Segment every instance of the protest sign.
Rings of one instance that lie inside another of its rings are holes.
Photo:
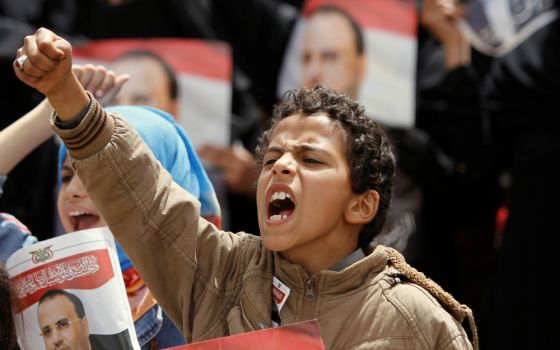
[[[129,52],[140,51],[152,53],[158,56],[170,67],[177,81],[178,89],[178,111],[174,116],[185,130],[194,146],[198,147],[206,143],[229,147],[230,141],[231,97],[232,92],[231,87],[232,60],[229,46],[223,42],[192,39],[168,38],[151,38],[147,39],[112,39],[91,41],[74,47],[73,52],[76,63],[102,64],[112,69],[113,62]],[[135,72],[127,71],[118,73],[131,73],[131,78],[121,92],[135,85],[147,85],[149,81],[139,80],[134,76]],[[155,105],[145,102],[143,104],[154,106]]]
[[[284,326],[229,336],[172,348],[168,350],[251,350],[301,349],[312,350],[324,350],[324,345],[320,334],[318,322],[314,320],[286,325]]]
[[[92,349],[123,350],[140,349],[138,343],[113,238],[108,228],[96,228],[64,235],[37,243],[23,248],[11,255],[6,264],[15,299],[13,304],[18,342],[22,350],[77,348],[90,344]]]
[[[320,5],[333,5],[345,11],[359,26],[364,39],[364,50],[366,65],[359,89],[357,99],[365,108],[369,116],[389,126],[404,127],[413,126],[415,115],[416,55],[417,45],[417,27],[418,23],[415,0],[307,0],[303,7],[302,16],[296,25],[285,55],[279,79],[278,93],[279,97],[288,89],[298,88],[302,85],[305,33],[310,13]],[[324,52],[325,60],[341,60],[341,57],[336,57],[334,52]],[[339,76],[338,81],[345,78]]]

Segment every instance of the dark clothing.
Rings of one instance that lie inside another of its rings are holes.
[[[441,218],[449,217],[449,205],[446,199],[449,188],[452,171],[452,164],[449,158],[426,132],[418,128],[403,129],[399,128],[386,128],[390,139],[394,143],[397,160],[397,171],[394,181],[393,198],[388,220],[386,226],[391,225],[391,218],[396,218],[402,223],[398,226],[403,230],[408,226],[409,233],[401,232],[407,236],[403,246],[392,244],[390,245],[403,251],[408,260],[426,270],[431,277],[444,281],[447,285],[453,272],[444,269],[452,270],[449,262],[445,260],[450,245],[449,222]],[[410,226],[405,223],[414,220]]]
[[[89,338],[92,350],[132,350],[133,348],[130,339],[130,335],[128,329],[120,333],[111,335],[106,335],[90,334]]]
[[[170,19],[174,19],[173,9],[169,7],[170,1],[161,1],[141,0],[131,1],[119,6],[112,6],[100,1],[92,1],[82,0],[77,12],[74,32],[79,33],[89,38],[94,38],[98,39],[120,37],[171,37],[176,36],[180,33],[189,37],[196,37],[200,35],[195,27],[184,30],[176,21]],[[190,20],[185,20],[184,27],[192,24]],[[150,25],[138,25],[148,23]]]
[[[496,179],[499,167],[495,164],[494,151],[492,147],[488,115],[481,113],[480,78],[481,73],[473,67],[460,66],[449,72],[445,71],[444,54],[443,50],[436,40],[420,28],[417,77],[416,125],[427,132],[433,139],[453,161],[453,177],[449,195],[444,198],[453,209],[449,212],[455,225],[474,227],[483,226],[494,220],[494,215],[500,200]],[[473,206],[478,210],[472,211]]]
[[[557,217],[560,207],[558,200],[560,193],[557,183],[560,176],[557,165],[560,148],[558,133],[559,120],[555,114],[560,96],[560,21],[557,17],[555,21],[541,28],[508,54],[493,61],[485,81],[484,88],[489,112],[492,119],[494,136],[500,151],[501,159],[505,160],[504,167],[511,173],[512,183],[510,194],[509,218],[506,226],[496,279],[497,283],[492,304],[494,308],[492,314],[496,315],[494,349],[509,349],[513,348],[536,349],[553,348],[556,343],[554,323],[546,321],[560,309],[555,301],[543,308],[542,301],[557,298],[552,288],[543,288],[536,297],[532,288],[521,280],[519,276],[527,276],[536,281],[548,279],[556,272],[555,266],[558,262],[553,260],[557,253],[551,235],[558,231]],[[560,11],[560,2],[556,1],[552,11]]]
[[[495,234],[496,212],[504,197],[498,183],[499,167],[491,139],[489,115],[482,113],[480,89],[481,81],[488,59],[483,60],[476,56],[472,66],[461,66],[446,72],[444,51],[436,39],[423,28],[419,29],[417,80],[416,119],[417,126],[427,131],[452,162],[451,175],[444,190],[433,191],[431,198],[426,198],[430,212],[426,217],[431,221],[426,225],[434,229],[423,233],[423,238],[411,243],[422,247],[416,265],[447,287],[456,296],[466,301],[476,313],[483,346],[490,345],[491,331],[489,325],[491,316],[488,305],[489,285],[493,279],[491,267],[495,258]]]
[[[473,50],[472,66],[459,68],[440,83],[427,74],[423,83],[437,88],[424,90],[418,105],[431,112],[420,116],[418,121],[424,125],[450,149],[454,148],[459,160],[464,159],[463,176],[456,177],[465,184],[457,188],[465,202],[460,211],[464,226],[493,221],[491,208],[495,205],[495,188],[492,184],[500,173],[509,175],[510,183],[504,185],[505,194],[504,203],[508,205],[509,215],[503,236],[503,240],[497,251],[498,267],[489,280],[491,297],[484,297],[492,327],[481,321],[481,338],[493,349],[539,349],[552,348],[556,345],[553,322],[545,322],[560,309],[553,301],[543,308],[542,300],[554,300],[552,288],[542,288],[536,297],[534,288],[524,282],[525,276],[537,281],[549,279],[555,272],[553,258],[556,254],[551,235],[557,231],[556,216],[560,208],[557,198],[560,194],[557,184],[560,173],[556,164],[560,148],[560,139],[557,134],[560,121],[554,114],[560,95],[560,1],[535,2],[531,1],[505,1],[512,17],[513,29],[519,37],[523,28],[528,35],[495,58]],[[484,258],[477,249],[468,251],[469,260]],[[481,316],[472,300],[465,298],[477,315]],[[485,26],[484,18],[477,18],[477,26]],[[489,245],[493,247],[494,242],[490,236]],[[482,269],[487,270],[489,264],[485,263]],[[474,290],[480,290],[474,285],[469,286]],[[439,100],[433,96],[445,96]],[[483,1],[472,1],[479,5]]]

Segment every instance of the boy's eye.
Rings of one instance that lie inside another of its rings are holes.
[[[322,162],[314,158],[304,157],[306,158],[303,158],[304,163],[311,164],[322,164]]]
[[[269,159],[265,159],[264,161],[264,165],[266,166],[274,164],[276,160],[275,158],[271,158]]]
[[[61,176],[61,182],[64,183],[69,183],[72,179],[73,176],[71,175],[65,175]]]

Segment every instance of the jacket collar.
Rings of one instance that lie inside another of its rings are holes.
[[[373,278],[382,278],[385,274],[379,274],[386,269],[388,259],[383,246],[376,246],[371,253],[345,267],[341,271],[324,270],[313,276],[309,274],[299,265],[291,263],[284,259],[276,252],[273,253],[274,257],[274,275],[278,278],[291,289],[304,291],[308,280],[313,277],[317,283],[319,293],[338,294],[363,286],[366,279]]]

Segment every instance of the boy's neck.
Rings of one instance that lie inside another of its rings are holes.
[[[314,275],[323,270],[328,270],[355,252],[358,248],[357,243],[352,243],[344,247],[340,246],[335,250],[329,252],[327,251],[313,252],[307,251],[303,251],[302,254],[297,254],[300,252],[280,252],[281,256],[292,263],[297,264],[303,267],[309,275]]]
[[[337,272],[341,271],[347,267],[362,259],[366,256],[362,248],[358,247],[356,250],[346,257],[331,267],[330,266],[329,270]]]

